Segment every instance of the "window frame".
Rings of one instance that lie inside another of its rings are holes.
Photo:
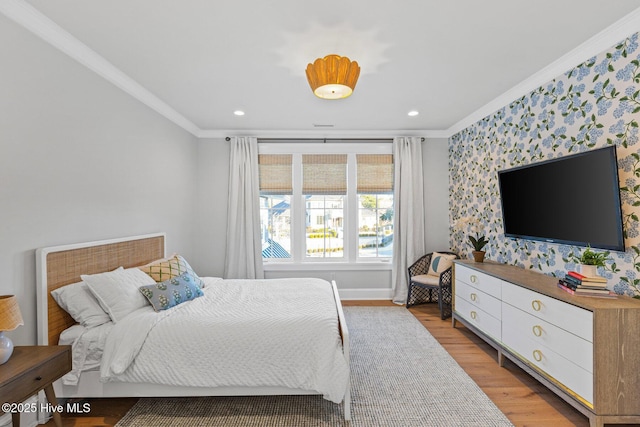
[[[371,270],[387,270],[391,268],[391,257],[358,257],[358,220],[359,210],[357,188],[356,154],[393,154],[392,139],[387,142],[372,141],[346,142],[342,140],[338,142],[315,143],[302,141],[298,142],[258,142],[259,154],[292,154],[293,192],[291,199],[291,258],[282,259],[274,258],[263,258],[265,270],[310,270],[327,267],[331,263],[331,268],[337,270],[345,270],[360,266],[364,269]],[[344,202],[344,235],[349,237],[344,239],[344,258],[329,257],[323,258],[305,257],[305,244],[306,226],[305,221],[300,219],[305,217],[305,205],[301,187],[302,183],[302,164],[301,160],[303,154],[347,154],[347,192]]]

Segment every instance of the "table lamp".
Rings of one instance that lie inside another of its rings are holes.
[[[13,352],[13,343],[8,337],[4,336],[4,332],[14,330],[19,326],[24,324],[16,297],[12,295],[0,296],[0,365],[8,361]]]

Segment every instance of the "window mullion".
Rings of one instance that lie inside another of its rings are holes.
[[[304,258],[305,242],[306,229],[305,210],[304,199],[302,195],[302,166],[301,162],[302,156],[300,153],[294,153],[292,161],[293,184],[292,211],[291,215],[294,219],[292,226],[292,231],[293,235],[292,242],[293,261],[297,263],[302,262]]]
[[[355,262],[357,259],[359,240],[358,223],[358,206],[357,183],[357,176],[356,157],[355,153],[348,154],[347,173],[347,193],[345,210],[346,214],[347,223],[345,227],[344,237],[345,245],[345,256],[348,262]]]

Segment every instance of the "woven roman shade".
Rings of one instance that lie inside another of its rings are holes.
[[[362,194],[384,194],[393,192],[393,156],[390,154],[356,154],[357,166],[357,193]]]
[[[308,155],[304,154],[302,158],[303,180],[302,193],[306,195],[345,195],[347,191],[347,154],[314,154]]]
[[[293,190],[292,181],[292,154],[260,154],[258,157],[259,169],[260,193],[265,195],[280,194],[292,194]]]

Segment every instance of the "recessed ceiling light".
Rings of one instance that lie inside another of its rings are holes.
[[[234,115],[238,116],[242,116],[245,115],[245,112],[240,110],[236,110],[235,112],[234,110]]]
[[[408,114],[411,118],[412,117],[419,115],[419,112],[415,110],[411,110],[413,111],[409,111]]]

